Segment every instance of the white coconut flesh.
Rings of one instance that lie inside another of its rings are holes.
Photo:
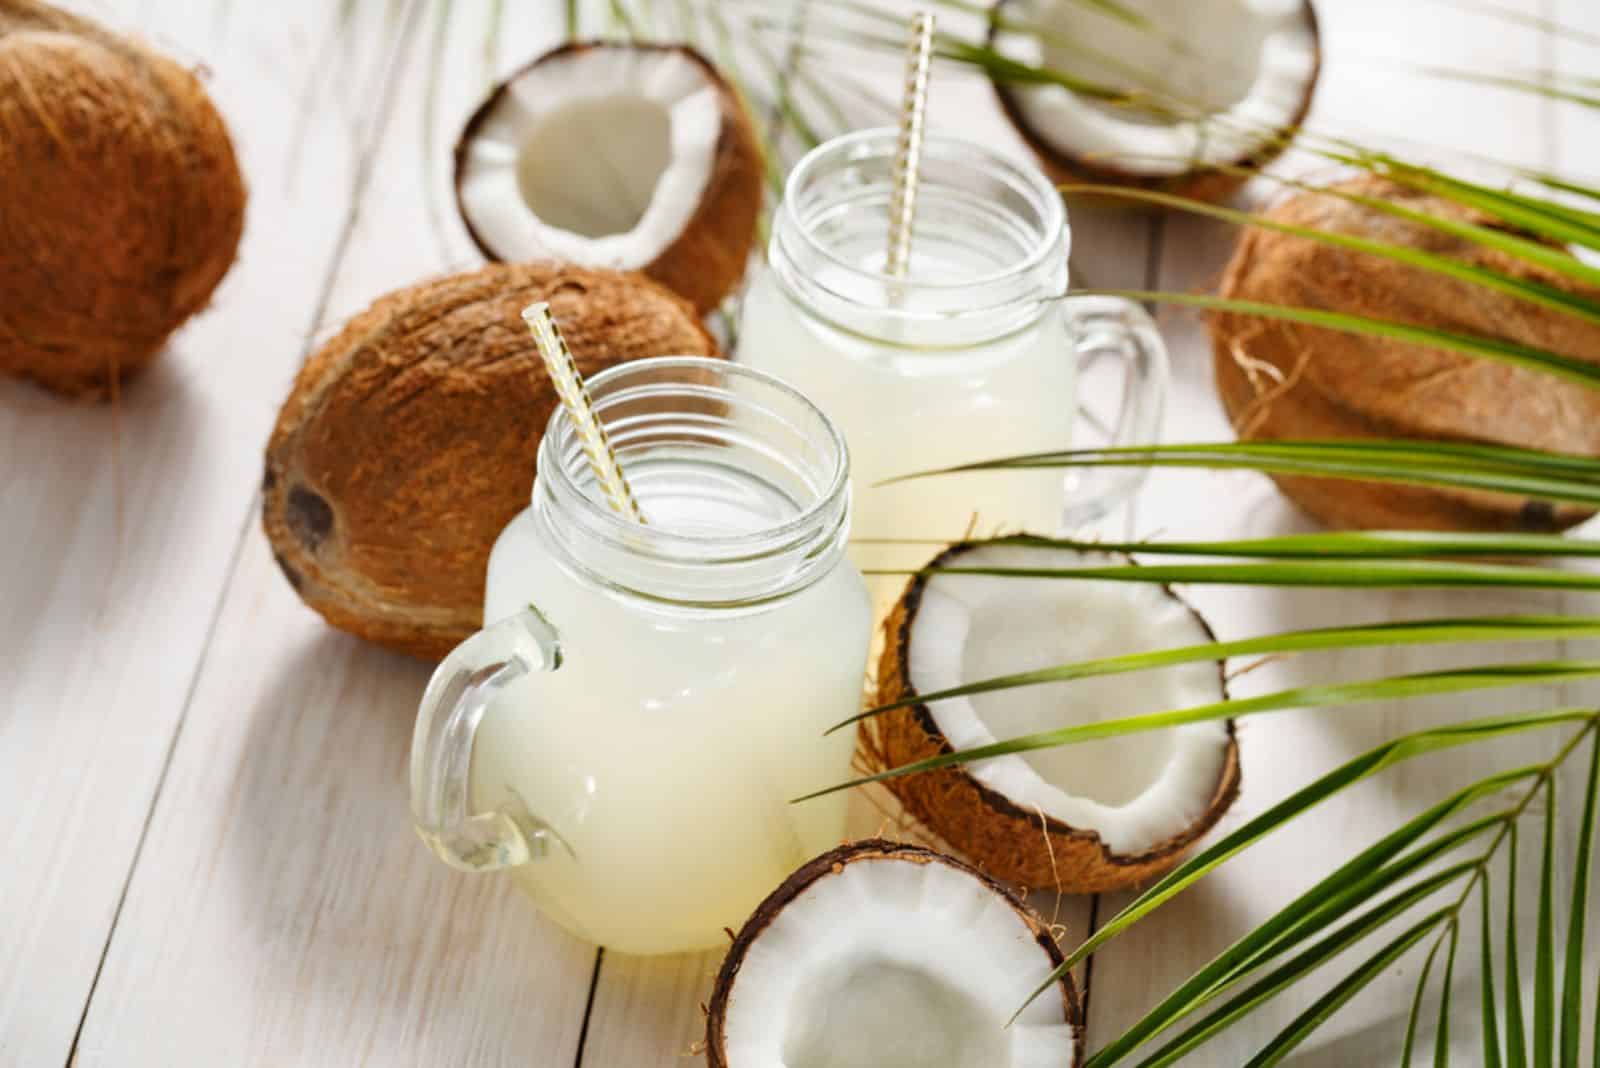
[[[1146,19],[1141,27],[1078,0],[1012,0],[1003,10],[1017,23],[1037,31],[999,33],[995,45],[1006,55],[1103,87],[1140,94],[1151,106],[1109,103],[1081,96],[1059,85],[1016,86],[1008,90],[1025,127],[1067,156],[1134,176],[1160,177],[1248,159],[1294,123],[1312,89],[1318,65],[1318,41],[1313,18],[1303,0],[1124,0],[1123,5]]]
[[[503,87],[465,141],[457,178],[462,212],[479,239],[503,260],[555,259],[588,267],[627,270],[649,267],[684,231],[702,201],[713,171],[723,116],[716,86],[705,69],[685,54],[671,50],[600,46],[554,54],[526,69]]]
[[[935,572],[928,577],[913,621],[907,656],[908,681],[918,694],[934,693],[984,679],[1068,663],[1203,643],[1213,640],[1190,608],[1157,584],[1024,578]],[[1230,738],[1221,720],[993,758],[964,765],[968,774],[1027,813],[1041,812],[1074,829],[1096,832],[1107,849],[1121,857],[1141,854],[1193,826],[1208,812],[1224,767]],[[929,702],[928,712],[952,749],[963,750],[1041,731],[1219,701],[1224,696],[1217,662],[1205,661],[1153,670],[1020,687]],[[998,544],[974,548],[947,560],[951,567],[1049,568],[1113,564],[1116,558]]]
[[[993,888],[969,872],[945,863],[876,856],[854,860],[819,878],[783,907],[748,947],[729,994],[722,1025],[728,1068],[1058,1068],[1076,1063],[1076,1031],[1057,992],[1034,999],[1009,1028],[1006,1022],[1051,973],[1055,965],[1017,909]]]

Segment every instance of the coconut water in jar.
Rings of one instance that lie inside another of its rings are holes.
[[[675,359],[627,363],[593,379],[590,391],[648,523],[641,527],[608,511],[565,414],[557,414],[541,446],[533,504],[507,527],[494,548],[487,574],[486,619],[498,620],[443,663],[425,699],[413,755],[413,805],[419,830],[441,856],[461,868],[502,869],[552,918],[587,940],[637,954],[715,947],[795,867],[837,844],[846,829],[843,793],[793,805],[791,799],[849,779],[854,732],[823,733],[859,707],[871,612],[861,578],[843,554],[849,522],[848,453],[833,426],[797,392],[759,373],[718,361]]]
[[[864,570],[915,568],[937,550],[912,542],[1021,531],[1045,534],[1098,517],[1136,484],[1127,473],[1069,480],[1058,467],[971,473],[881,485],[898,476],[1005,457],[1071,449],[1079,369],[1091,360],[1113,356],[1126,366],[1126,384],[1117,441],[1147,443],[1155,437],[1166,380],[1166,355],[1149,317],[1129,302],[1087,297],[1065,299],[1069,242],[1064,207],[1053,185],[1037,170],[960,139],[930,136],[924,143],[910,269],[899,279],[885,272],[896,131],[882,130],[845,135],[814,150],[792,171],[768,251],[768,265],[745,299],[738,359],[798,385],[838,424],[849,442],[856,488],[852,556]],[[902,576],[868,577],[881,615],[905,583]]]

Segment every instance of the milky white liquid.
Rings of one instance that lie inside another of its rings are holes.
[[[808,395],[842,431],[850,449],[855,492],[851,555],[861,569],[915,568],[929,559],[931,547],[873,546],[858,539],[893,538],[956,540],[971,532],[978,535],[1022,531],[1056,534],[1063,510],[1063,475],[1060,469],[962,474],[884,486],[874,484],[889,477],[977,461],[1070,448],[1077,365],[1059,304],[1028,328],[991,342],[958,348],[907,347],[875,339],[893,335],[895,325],[868,312],[847,331],[814,317],[787,296],[771,271],[764,271],[747,296],[740,332],[739,361],[781,377]],[[994,266],[945,261],[913,263],[913,278],[976,276]],[[905,578],[867,576],[878,613],[882,615],[904,586]],[[835,291],[847,291],[849,277],[826,280]]]
[[[738,928],[761,900],[800,864],[840,842],[846,824],[843,793],[795,805],[789,799],[849,779],[854,731],[823,738],[822,731],[858,709],[871,613],[859,575],[845,561],[805,591],[761,609],[698,611],[659,607],[579,581],[550,555],[530,511],[523,513],[500,535],[488,567],[487,620],[505,618],[532,602],[562,636],[563,663],[555,672],[525,677],[503,691],[487,711],[477,734],[472,765],[472,799],[480,812],[518,801],[551,831],[545,855],[508,872],[547,914],[584,939],[631,953],[676,952],[727,944],[723,927]],[[764,528],[796,510],[767,486],[728,486],[737,473],[719,472],[721,493],[713,499],[648,469],[629,469],[634,487],[653,526],[677,532],[738,533]]]

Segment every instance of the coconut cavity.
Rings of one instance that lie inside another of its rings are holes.
[[[1171,865],[1184,848],[1217,820],[1238,789],[1238,757],[1230,723],[1215,721],[1002,757],[887,781],[913,815],[992,874],[1036,887],[1086,891],[1126,885]],[[1167,588],[1148,584],[934,572],[915,578],[889,621],[890,635],[880,666],[880,703],[947,690],[985,679],[1062,664],[1205,643],[1213,640],[1202,618]],[[1041,731],[1225,700],[1221,664],[1208,660],[1137,673],[1076,679],[931,701],[883,715],[869,730],[868,749],[890,767]],[[1120,562],[1114,558],[992,542],[956,546],[935,563],[950,568],[1034,568],[1095,566]]]
[[[739,280],[752,245],[761,198],[760,158],[752,124],[735,94],[711,65],[687,47],[637,44],[567,45],[539,59],[496,89],[469,121],[456,150],[457,201],[469,233],[489,258],[510,261],[554,259],[598,269],[641,270],[688,297],[703,311],[715,306]]]
[[[1306,0],[1131,0],[1117,9],[1069,0],[1001,0],[994,44],[1005,55],[1123,95],[1118,101],[1075,92],[1058,84],[995,84],[1008,113],[1050,169],[1064,178],[1077,175],[1183,187],[1181,191],[1210,196],[1224,195],[1239,179],[1213,169],[1221,165],[1260,164],[1276,153],[1308,109],[1320,65],[1317,23]],[[1136,24],[1122,14],[1129,11],[1141,20]],[[1202,182],[1196,173],[1212,169]]]
[[[227,128],[194,74],[141,44],[33,0],[0,0],[0,329],[0,373],[15,374],[72,397],[102,397],[157,356],[174,330],[204,306],[232,263],[243,229],[246,194]]]
[[[657,195],[664,176],[673,165],[673,112],[654,99],[617,94],[580,99],[555,107],[534,122],[517,151],[516,168],[519,194],[530,218],[591,240],[636,232]],[[696,192],[703,188],[706,174],[696,173]],[[569,161],[565,167],[551,167],[551,160]],[[698,125],[707,126],[704,115]]]
[[[737,937],[720,971],[708,1018],[708,1056],[714,1068],[1000,1068],[1074,1065],[1080,1054],[1080,1010],[1069,978],[1064,978],[1034,1000],[1008,1028],[1010,1018],[1063,959],[1039,921],[1007,891],[962,863],[921,848],[874,840],[841,847],[801,868],[760,906]]]

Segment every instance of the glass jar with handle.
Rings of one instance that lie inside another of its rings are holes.
[[[746,297],[740,332],[740,361],[794,382],[839,425],[850,445],[856,487],[853,556],[862,567],[918,567],[929,550],[872,544],[872,539],[957,539],[966,534],[1024,531],[1049,534],[1096,519],[1120,503],[1139,483],[1136,470],[1100,469],[1065,478],[1059,468],[961,474],[882,485],[896,476],[1010,456],[1070,449],[1080,369],[1094,361],[1113,359],[1125,369],[1123,399],[1111,444],[1146,444],[1157,438],[1169,370],[1164,346],[1148,314],[1129,301],[1089,296],[1066,298],[1070,234],[1061,197],[1043,173],[968,141],[930,134],[923,143],[910,265],[904,277],[891,276],[885,264],[897,132],[887,129],[848,134],[814,149],[793,170],[773,226],[767,268]],[[881,610],[904,580],[873,581]]]
[[[667,357],[619,365],[589,381],[590,393],[648,523],[626,521],[608,508],[566,414],[557,412],[541,445],[532,502],[500,535],[488,567],[485,619],[496,620],[441,662],[421,704],[411,756],[412,818],[428,846],[456,868],[506,872],[549,916],[587,940],[639,954],[717,946],[794,867],[837,843],[844,833],[844,794],[793,805],[789,799],[848,779],[854,733],[822,734],[858,709],[870,628],[870,608],[860,575],[843,555],[851,518],[847,449],[829,420],[799,393],[763,373],[721,361]]]

